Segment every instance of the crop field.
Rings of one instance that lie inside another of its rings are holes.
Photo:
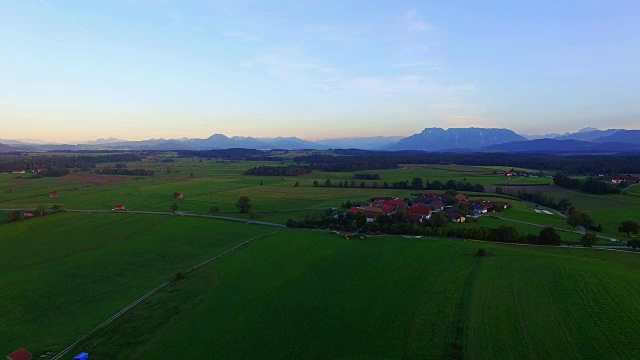
[[[637,254],[599,250],[542,247],[382,236],[353,241],[319,231],[272,228],[207,219],[157,215],[64,213],[0,226],[0,305],[3,309],[0,325],[0,350],[6,353],[21,345],[37,353],[60,350],[146,292],[178,273],[243,241],[276,232],[186,275],[80,343],[70,354],[88,351],[94,359],[128,359],[193,357],[210,358],[436,358],[559,358],[601,359],[615,353],[615,358],[634,358],[640,347],[630,334],[640,326],[640,273]],[[488,251],[486,257],[476,257],[479,247]]]
[[[13,223],[0,225],[0,309],[0,353],[8,354],[16,344],[36,350],[61,349],[84,333],[162,282],[192,266],[243,241],[270,232],[269,228],[213,220],[182,217],[123,214],[83,214],[62,213]]]

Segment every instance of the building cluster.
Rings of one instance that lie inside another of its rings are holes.
[[[512,177],[531,177],[535,178],[539,177],[546,178],[553,178],[553,175],[540,172],[534,173],[535,172],[519,171],[512,170],[510,171],[502,172],[498,173],[499,176]]]
[[[620,184],[624,182],[631,183],[631,184],[636,183],[640,183],[640,174],[626,174],[628,175],[624,175],[616,177],[611,178],[610,181],[613,184]],[[599,176],[604,177],[604,174]]]
[[[469,199],[466,195],[460,194],[455,195],[430,193],[428,194],[422,194],[412,200],[408,199],[390,198],[374,198],[371,202],[352,207],[348,210],[356,214],[360,212],[364,213],[368,222],[374,221],[378,216],[388,216],[400,212],[404,213],[407,219],[414,223],[421,223],[425,220],[430,219],[433,213],[442,212],[449,221],[454,222],[465,222],[467,217],[476,217],[489,212],[497,211],[508,208],[510,205],[506,202],[499,202],[480,199]]]

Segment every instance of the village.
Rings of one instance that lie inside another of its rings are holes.
[[[426,220],[431,219],[432,214],[441,212],[449,222],[460,223],[464,222],[469,218],[476,218],[488,212],[498,212],[511,206],[508,202],[494,201],[479,199],[469,199],[465,194],[442,193],[444,194],[429,193],[427,194],[421,194],[412,200],[408,199],[390,198],[373,198],[371,202],[350,207],[349,212],[356,214],[363,212],[366,218],[366,222],[372,222],[381,216],[389,216],[399,212],[404,213],[408,221],[414,223],[421,223]]]

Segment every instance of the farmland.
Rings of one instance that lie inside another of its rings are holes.
[[[353,241],[320,231],[281,229],[178,280],[85,340],[72,353],[88,351],[94,359],[146,358],[175,358],[187,353],[194,357],[247,358],[265,357],[428,358],[450,358],[459,351],[466,358],[553,358],[561,354],[567,358],[601,359],[614,350],[617,358],[633,358],[640,348],[628,334],[640,325],[640,305],[635,301],[640,295],[640,274],[637,254],[597,250],[538,247],[383,236]],[[0,318],[0,329],[11,336],[0,339],[0,350],[9,353],[17,343],[39,353],[60,350],[143,294],[174,275],[245,240],[274,232],[273,228],[207,219],[156,215],[63,213],[2,226],[0,261],[0,305],[6,310]],[[476,257],[479,247],[488,251],[485,257]]]
[[[0,211],[0,308],[0,334],[0,351],[8,353],[21,345],[39,354],[61,350],[150,290],[170,279],[170,284],[82,342],[72,352],[89,351],[94,359],[199,357],[244,358],[541,358],[604,358],[612,352],[619,358],[633,358],[640,348],[627,334],[640,325],[638,254],[588,249],[521,246],[432,238],[411,239],[386,235],[350,240],[323,231],[277,228],[198,217],[169,215],[169,204],[178,203],[180,213],[207,213],[211,206],[219,207],[220,215],[245,218],[234,205],[240,196],[250,196],[254,219],[282,224],[328,208],[338,208],[345,200],[365,200],[375,196],[412,197],[416,190],[374,188],[368,179],[365,188],[313,186],[313,182],[352,180],[355,173],[315,172],[297,177],[245,176],[242,172],[255,166],[279,163],[176,159],[167,154],[155,161],[128,163],[126,167],[153,170],[154,176],[99,175],[83,171],[56,178],[0,174],[0,209],[59,205],[68,210],[104,210],[108,213],[63,212],[6,224],[7,211]],[[448,165],[403,165],[397,170],[376,170],[382,181],[395,182],[419,177],[431,181],[466,181],[490,186],[513,181],[512,188],[541,189],[558,200],[565,197],[604,226],[606,235],[626,238],[615,231],[620,220],[640,217],[640,197],[635,186],[627,194],[596,196],[547,185],[547,178],[505,178],[493,174],[501,168]],[[508,198],[511,208],[469,223],[452,224],[448,227],[515,227],[520,234],[537,235],[542,226],[573,230],[559,215],[543,213],[537,206]],[[176,277],[181,272],[252,238],[257,240],[195,271]],[[156,215],[108,212],[117,203],[131,210],[164,212]],[[559,232],[565,244],[579,244],[581,234]],[[469,193],[471,198],[505,201],[496,195]],[[479,248],[487,250],[487,257],[475,257]],[[184,199],[174,199],[173,192],[184,193]],[[48,198],[55,191],[59,198]]]

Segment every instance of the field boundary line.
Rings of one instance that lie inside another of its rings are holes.
[[[106,326],[146,299],[173,282],[173,280],[167,280],[155,288],[133,302],[87,333],[73,343],[51,358],[51,360],[57,360],[79,345],[80,342],[84,340],[97,331]],[[190,268],[185,271],[187,273],[191,272],[232,252],[239,249],[256,240],[275,234],[277,232],[273,232],[261,235],[247,240],[228,249],[221,253]]]

